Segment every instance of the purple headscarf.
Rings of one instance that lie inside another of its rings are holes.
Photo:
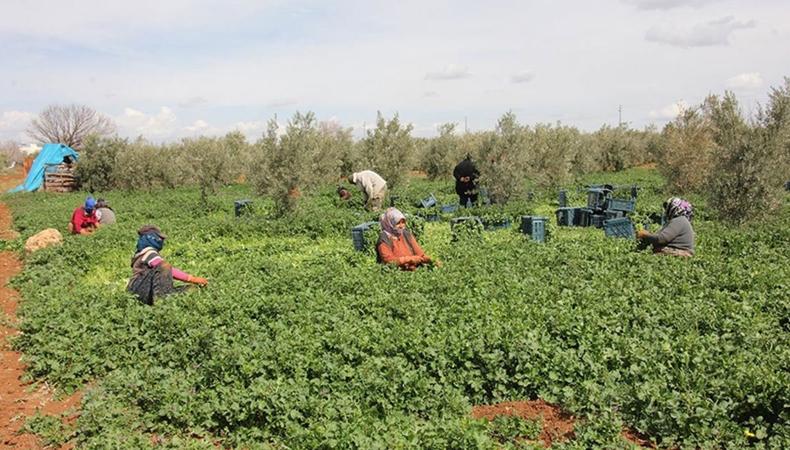
[[[693,209],[691,204],[687,201],[673,196],[664,203],[665,213],[667,220],[670,220],[677,217],[684,216],[691,222],[693,215]]]
[[[389,235],[399,237],[403,234],[403,230],[397,228],[396,226],[398,222],[406,219],[403,213],[394,207],[390,207],[381,215],[380,222],[381,229]]]

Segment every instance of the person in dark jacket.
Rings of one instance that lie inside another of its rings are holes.
[[[208,281],[204,278],[196,277],[186,273],[172,266],[163,259],[159,252],[162,250],[166,237],[159,228],[153,225],[145,225],[138,230],[138,239],[136,251],[132,258],[131,263],[133,274],[127,285],[127,290],[137,295],[140,301],[151,306],[155,298],[186,290],[187,286],[175,287],[173,283],[174,279],[202,286],[207,285]]]
[[[454,169],[453,175],[456,181],[455,190],[459,197],[459,202],[462,207],[471,206],[477,202],[478,196],[477,178],[479,177],[479,173],[469,154],[465,159],[458,163]]]
[[[666,222],[662,228],[656,233],[651,233],[646,230],[639,230],[637,236],[642,242],[652,245],[654,253],[660,254],[689,257],[694,255],[695,247],[695,234],[691,225],[693,210],[691,204],[687,201],[673,196],[664,203],[664,214]]]

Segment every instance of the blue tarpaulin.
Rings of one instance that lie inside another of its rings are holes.
[[[38,190],[43,183],[46,170],[62,163],[65,157],[69,156],[75,163],[78,158],[78,153],[70,147],[63,144],[57,144],[52,143],[45,144],[39,154],[34,161],[24,183],[9,191],[10,192],[32,192]]]

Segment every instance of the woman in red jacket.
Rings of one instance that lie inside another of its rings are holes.
[[[378,263],[393,264],[404,270],[412,271],[420,266],[432,263],[440,267],[440,262],[427,256],[414,237],[406,227],[406,217],[397,209],[392,207],[387,209],[380,219],[381,232],[376,246]]]

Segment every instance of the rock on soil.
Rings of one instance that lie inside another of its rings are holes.
[[[57,229],[49,228],[42,231],[28,238],[25,244],[25,250],[29,253],[54,245],[62,243],[63,238],[61,234]]]

